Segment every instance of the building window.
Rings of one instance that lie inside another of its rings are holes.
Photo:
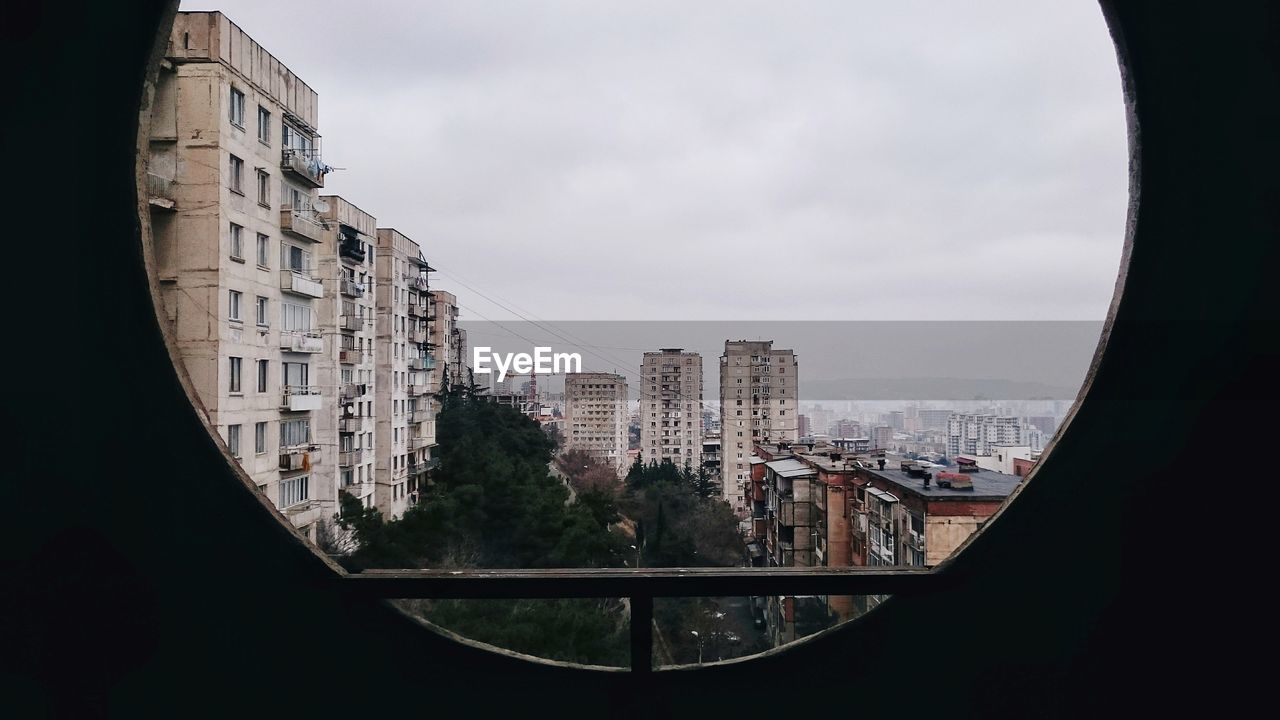
[[[269,325],[268,314],[268,298],[262,297],[256,297],[256,321],[257,325],[265,327]]]
[[[241,424],[228,425],[227,442],[228,448],[232,456],[238,458],[241,456],[240,451],[240,438]]]
[[[307,501],[309,497],[309,476],[301,476],[282,480],[280,484],[280,498],[279,507],[283,509]]]
[[[257,132],[258,140],[266,145],[270,146],[270,113],[263,107],[258,105],[258,123]]]
[[[309,386],[309,365],[306,363],[298,363],[284,362],[282,365],[282,378],[283,384],[287,387],[304,388]]]
[[[230,245],[230,257],[235,260],[243,262],[244,255],[243,252],[243,227],[235,223],[230,223],[229,227]]]
[[[265,171],[259,170],[257,173],[257,203],[265,207],[270,207],[270,176]]]
[[[268,392],[268,382],[269,360],[263,359],[257,361],[257,392],[262,393]]]
[[[244,93],[232,87],[230,91],[229,114],[230,122],[239,128],[243,129],[245,121],[245,98]]]
[[[280,447],[285,448],[305,445],[309,445],[309,419],[304,418],[300,419],[280,421]]]
[[[281,302],[282,330],[290,332],[307,331],[311,330],[311,308],[307,306]]]
[[[269,269],[269,236],[259,233],[257,236],[257,265],[265,269]]]
[[[230,154],[229,169],[230,176],[229,183],[230,190],[238,194],[243,194],[243,178],[244,160]]]
[[[255,454],[264,454],[267,450],[267,422],[259,422],[255,424]]]
[[[297,246],[285,243],[281,247],[282,267],[301,273],[308,273],[310,268],[311,253]]]
[[[232,393],[241,393],[241,376],[242,358],[238,357],[229,357],[229,368],[230,372],[229,381],[229,391]]]
[[[228,316],[231,321],[241,321],[241,305],[242,293],[234,290],[229,290],[229,312]]]

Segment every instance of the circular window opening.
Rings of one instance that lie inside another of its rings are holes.
[[[1120,263],[1127,179],[1123,104],[1113,50],[1097,9],[1048,2],[1002,6],[812,3],[800,9],[743,3],[616,9],[508,5],[500,13],[463,3],[317,14],[231,1],[219,12],[178,12],[153,82],[143,150],[156,301],[194,400],[241,472],[287,523],[348,570],[517,568],[936,567],[964,546],[1019,489],[1065,427],[1098,343]],[[887,597],[762,594],[656,599],[652,611],[653,662],[662,666],[718,662],[778,648],[869,613]],[[398,600],[407,613],[456,636],[532,657],[606,668],[629,664],[631,599]],[[356,42],[318,45],[311,39],[338,28]]]

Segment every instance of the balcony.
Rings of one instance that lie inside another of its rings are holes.
[[[310,470],[313,463],[319,459],[318,453],[313,456],[310,445],[300,445],[280,448],[279,461],[279,470],[288,472]]]
[[[419,318],[425,317],[427,310],[425,306],[421,303],[411,302],[408,306],[408,316]]]
[[[409,449],[414,451],[428,447],[435,444],[432,439],[425,436],[417,436],[409,438],[408,445]]]
[[[342,279],[340,283],[340,291],[342,295],[350,297],[359,298],[364,296],[365,292],[363,287],[354,281],[347,279]]]
[[[408,361],[408,368],[411,370],[418,370],[422,371],[434,369],[436,365],[434,356],[427,355],[422,357],[412,358]]]
[[[435,469],[439,467],[440,462],[439,458],[434,457],[419,463],[410,462],[408,467],[410,476],[424,473]]]
[[[421,292],[425,292],[429,290],[427,278],[420,275],[419,276],[415,276],[408,279],[408,287],[411,289],[417,290]]]
[[[286,148],[282,151],[281,168],[294,179],[298,180],[314,188],[320,188],[324,186],[324,166],[317,149],[302,150],[304,149]]]
[[[324,228],[317,216],[309,210],[298,210],[287,208],[281,208],[280,223],[282,231],[312,242],[318,243],[323,241]]]
[[[173,191],[175,181],[169,178],[165,178],[151,173],[147,173],[146,180],[148,201],[152,207],[167,210],[176,210],[176,202]]]
[[[357,364],[363,361],[363,354],[361,351],[354,349],[341,349],[339,353],[339,362],[347,364]]]
[[[358,263],[363,263],[366,257],[366,253],[361,247],[359,241],[346,239],[339,242],[339,257],[352,260]]]
[[[357,398],[367,394],[367,384],[348,383],[343,385],[340,391],[340,399],[345,402],[353,401]]]
[[[421,423],[431,419],[432,415],[430,411],[423,408],[419,408],[409,412],[407,422],[413,424]]]
[[[355,449],[353,450],[339,452],[338,463],[339,467],[349,467],[360,464],[364,461],[363,449]]]
[[[356,433],[364,431],[364,416],[348,416],[339,419],[339,432],[344,433]]]
[[[308,353],[323,353],[323,336],[318,332],[282,331],[280,337],[280,349],[287,352]]]
[[[280,278],[281,282],[280,286],[283,291],[289,292],[313,298],[323,298],[323,286],[321,282],[305,271],[286,269],[281,271]]]
[[[411,329],[408,333],[408,341],[414,343],[421,344],[427,342],[427,332],[423,329]]]
[[[420,396],[428,394],[428,387],[424,384],[419,383],[417,384],[412,384],[407,386],[406,391],[411,396]]]
[[[322,407],[322,397],[320,388],[316,386],[285,386],[280,410],[295,412],[318,410]]]
[[[365,325],[364,319],[360,317],[352,315],[341,315],[339,321],[339,326],[341,330],[350,331],[359,331],[363,329]]]

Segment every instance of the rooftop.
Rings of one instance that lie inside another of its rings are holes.
[[[875,481],[887,483],[888,487],[880,486],[892,492],[902,490],[922,497],[945,499],[989,499],[1002,500],[1012,492],[1024,478],[988,470],[962,473],[973,483],[973,490],[958,490],[938,486],[938,473],[952,471],[944,468],[928,468],[933,475],[929,485],[925,487],[923,478],[910,477],[899,465],[905,458],[887,456],[885,470],[879,470],[874,463],[864,461],[865,473]]]

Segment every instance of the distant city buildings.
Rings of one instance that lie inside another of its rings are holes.
[[[948,425],[950,417],[954,412],[950,410],[928,409],[919,409],[917,413],[920,431],[939,430],[944,431],[948,429]]]
[[[894,430],[891,426],[878,426],[871,429],[871,449],[884,450],[890,449],[893,440]]]
[[[794,351],[787,349],[774,349],[772,341],[726,341],[724,353],[720,359],[720,400],[722,463],[722,495],[741,519],[747,517],[748,509],[744,499],[744,487],[750,475],[749,457],[755,443],[794,442],[797,438],[798,396],[798,365]]]
[[[565,381],[565,450],[581,450],[590,454],[599,461],[616,468],[621,476],[626,470],[628,443],[627,421],[629,416],[626,377],[611,373],[588,372],[567,374]]]
[[[990,455],[992,447],[996,445],[1019,445],[1023,443],[1023,420],[1017,417],[986,414],[975,414],[953,413],[948,419],[948,438],[947,454],[952,457],[962,455],[973,457]]]
[[[666,348],[659,351],[644,353],[641,366],[640,405],[641,456],[644,463],[669,461],[680,467],[696,468],[701,464],[702,435],[703,369],[701,355],[676,348]]]

